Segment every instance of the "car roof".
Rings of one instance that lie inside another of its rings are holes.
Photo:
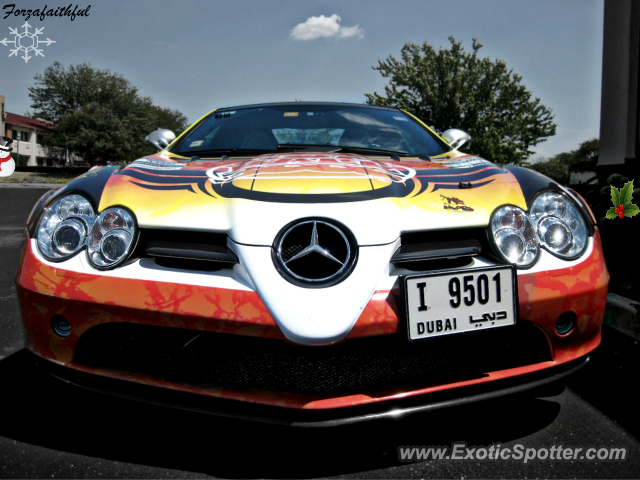
[[[249,108],[269,107],[278,106],[316,106],[314,105],[323,106],[345,106],[362,108],[395,111],[399,111],[399,109],[394,107],[390,107],[371,105],[342,102],[311,102],[303,101],[299,102],[278,102],[257,104],[253,104],[229,107],[225,107],[215,110],[216,112]]]

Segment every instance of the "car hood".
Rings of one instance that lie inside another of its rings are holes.
[[[394,242],[402,232],[487,225],[493,210],[504,203],[526,208],[526,202],[517,180],[509,170],[475,156],[460,154],[430,160],[377,158],[337,153],[287,153],[223,160],[180,161],[166,152],[140,159],[123,168],[115,170],[108,179],[100,198],[99,210],[114,206],[125,206],[134,213],[141,227],[225,232],[235,242],[248,245],[272,245],[279,231],[293,220],[309,217],[328,217],[340,222],[352,231],[359,245],[379,245]]]

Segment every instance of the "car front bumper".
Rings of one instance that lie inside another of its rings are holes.
[[[188,397],[197,405],[225,403],[225,408],[202,409],[222,412],[231,401],[232,409],[267,408],[267,412],[248,415],[259,419],[284,410],[325,411],[313,425],[331,421],[331,416],[347,423],[381,415],[454,405],[536,387],[563,378],[587,361],[588,356],[599,344],[609,278],[597,229],[589,253],[578,263],[566,268],[535,272],[519,271],[518,278],[519,323],[537,334],[537,353],[515,364],[507,358],[521,347],[506,334],[503,346],[487,345],[478,355],[493,355],[484,370],[441,377],[437,376],[392,387],[358,388],[347,391],[310,392],[299,389],[265,389],[250,385],[237,386],[187,378],[180,380],[150,368],[130,369],[126,364],[105,364],[81,360],[77,349],[99,326],[124,325],[155,328],[184,337],[174,352],[182,352],[201,331],[208,338],[255,338],[272,350],[291,347],[258,295],[251,291],[172,282],[110,277],[91,272],[72,271],[42,261],[30,240],[25,245],[16,282],[30,351],[35,354],[41,364],[61,378],[72,375],[84,379],[71,381],[85,386],[101,380],[108,387],[90,387],[102,391],[137,389],[155,393],[133,394],[128,396],[153,401],[162,392],[177,401],[156,401],[165,404],[189,404]],[[375,292],[341,348],[375,337],[400,340],[404,323],[397,289]],[[555,328],[558,317],[569,310],[577,316],[576,326],[568,335],[558,335]],[[51,329],[51,318],[58,314],[71,323],[71,335],[62,339]],[[441,349],[451,357],[464,356],[453,335]],[[404,350],[401,343],[389,350],[388,363],[393,363],[396,350]],[[479,342],[469,341],[469,335],[462,335],[471,346]],[[314,350],[333,347],[297,347]],[[419,343],[429,348],[432,339]],[[464,361],[475,362],[471,353]],[[295,419],[286,423],[309,422]],[[128,348],[136,348],[136,343],[130,343]],[[166,356],[158,354],[161,363]],[[266,407],[277,407],[274,412]]]

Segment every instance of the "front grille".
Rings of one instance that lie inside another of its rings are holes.
[[[218,233],[149,229],[141,229],[141,254],[156,258],[157,263],[176,268],[190,268],[208,270],[213,263],[219,268],[224,267],[231,268],[239,261],[237,257],[227,246],[227,235]]]
[[[548,344],[543,332],[531,325],[521,321],[517,326],[431,339],[409,343],[401,334],[353,340],[334,346],[316,347],[297,346],[278,340],[211,333],[204,333],[160,327],[118,323],[94,327],[82,336],[77,346],[73,362],[84,365],[152,375],[170,382],[202,387],[229,388],[250,388],[272,391],[302,393],[345,393],[411,384],[414,388],[481,377],[488,372],[551,360]]]
[[[486,246],[486,236],[482,228],[470,228],[468,229],[453,229],[405,233],[401,235],[401,245],[392,256],[391,263],[402,264],[419,261],[428,261],[440,259],[457,259],[463,257],[470,257],[479,255]]]

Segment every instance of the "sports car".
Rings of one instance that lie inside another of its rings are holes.
[[[221,415],[295,425],[329,426],[458,405],[556,384],[585,364],[599,343],[609,279],[595,218],[585,201],[576,193],[529,169],[497,164],[461,150],[471,139],[455,128],[440,134],[410,113],[400,109],[349,104],[296,102],[220,108],[204,116],[179,136],[161,129],[146,138],[159,152],[129,163],[92,170],[42,197],[31,212],[16,282],[29,351],[38,365],[65,381],[111,394]]]

